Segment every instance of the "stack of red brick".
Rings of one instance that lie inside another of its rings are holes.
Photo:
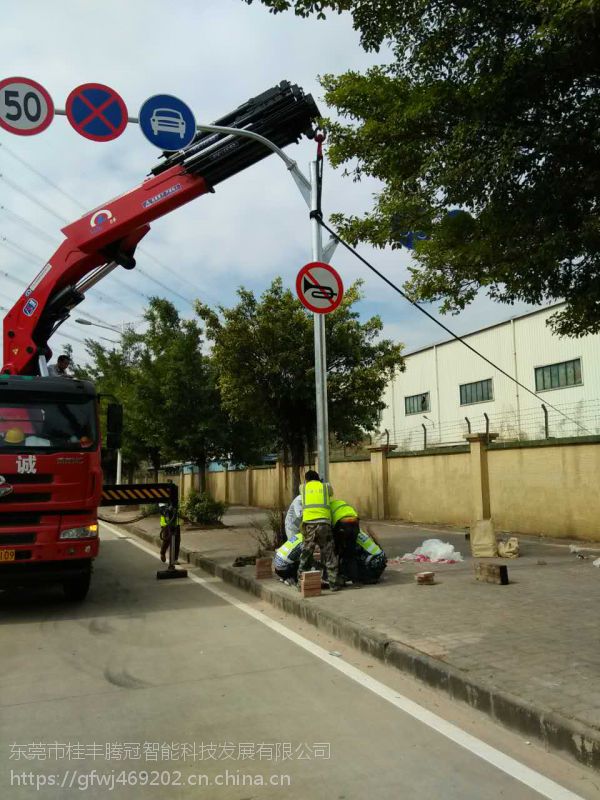
[[[259,580],[263,579],[272,578],[272,558],[257,558],[255,564],[255,578]]]
[[[303,597],[310,597],[319,596],[321,593],[321,587],[322,573],[319,571],[311,571],[307,572],[303,572],[301,576],[300,583],[301,593]]]

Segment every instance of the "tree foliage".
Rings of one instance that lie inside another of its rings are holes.
[[[249,429],[256,425],[264,436],[271,435],[277,446],[290,452],[295,468],[304,463],[305,449],[314,447],[316,421],[313,318],[290,291],[284,288],[281,278],[277,278],[258,300],[253,292],[243,289],[238,290],[239,302],[232,308],[219,308],[219,314],[199,303],[196,310],[206,323],[206,334],[213,343],[213,353],[223,405],[231,415]],[[356,284],[348,290],[340,307],[326,317],[326,326],[330,429],[342,443],[358,442],[366,431],[375,429],[384,403],[380,397],[393,368],[402,368],[401,346],[379,338],[383,325],[377,316],[361,324],[353,307],[360,296],[360,285]]]
[[[97,342],[87,341],[91,362],[84,371],[96,383],[99,390],[113,394],[124,404],[124,461],[136,465],[142,460],[150,460],[156,472],[160,464],[170,460],[187,461],[198,465],[203,476],[206,460],[212,457],[228,457],[232,454],[243,458],[247,453],[247,443],[238,437],[236,428],[222,408],[215,371],[210,359],[202,350],[202,331],[197,321],[182,319],[173,304],[164,299],[152,298],[144,315],[147,327],[144,333],[126,332],[119,347],[108,350]]]
[[[365,48],[377,51],[384,42],[392,45],[392,61],[361,74],[354,72],[322,78],[327,101],[344,119],[329,122],[329,157],[334,165],[346,165],[356,179],[369,174],[385,183],[373,209],[361,217],[336,218],[351,239],[400,248],[405,231],[423,231],[430,237],[417,247],[417,263],[408,286],[414,297],[426,300],[443,299],[445,311],[462,309],[483,286],[492,298],[506,302],[567,299],[567,307],[552,320],[557,332],[576,336],[600,330],[600,226],[598,205],[600,193],[600,46],[600,0],[514,0],[504,3],[486,0],[475,3],[387,0],[261,0],[274,12],[292,9],[300,16],[349,11]],[[462,211],[448,217],[448,209]]]

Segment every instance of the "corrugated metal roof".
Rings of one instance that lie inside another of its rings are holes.
[[[506,320],[489,325],[468,333],[459,335],[461,339],[465,339],[483,332],[509,324],[515,320],[523,319],[527,317],[558,308],[567,304],[563,301],[558,302],[523,314],[510,317]],[[418,348],[409,352],[403,354],[404,358],[410,356],[438,347],[455,342],[457,339],[451,338],[436,342],[430,345]]]

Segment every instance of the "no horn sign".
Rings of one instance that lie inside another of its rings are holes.
[[[325,262],[309,262],[299,271],[296,281],[296,291],[301,302],[306,308],[315,313],[324,314],[331,313],[339,306],[343,298],[343,284],[340,276],[335,269]]]

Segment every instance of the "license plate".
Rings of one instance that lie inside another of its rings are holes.
[[[0,550],[0,562],[6,562],[15,561],[15,550],[14,549],[10,550]]]

